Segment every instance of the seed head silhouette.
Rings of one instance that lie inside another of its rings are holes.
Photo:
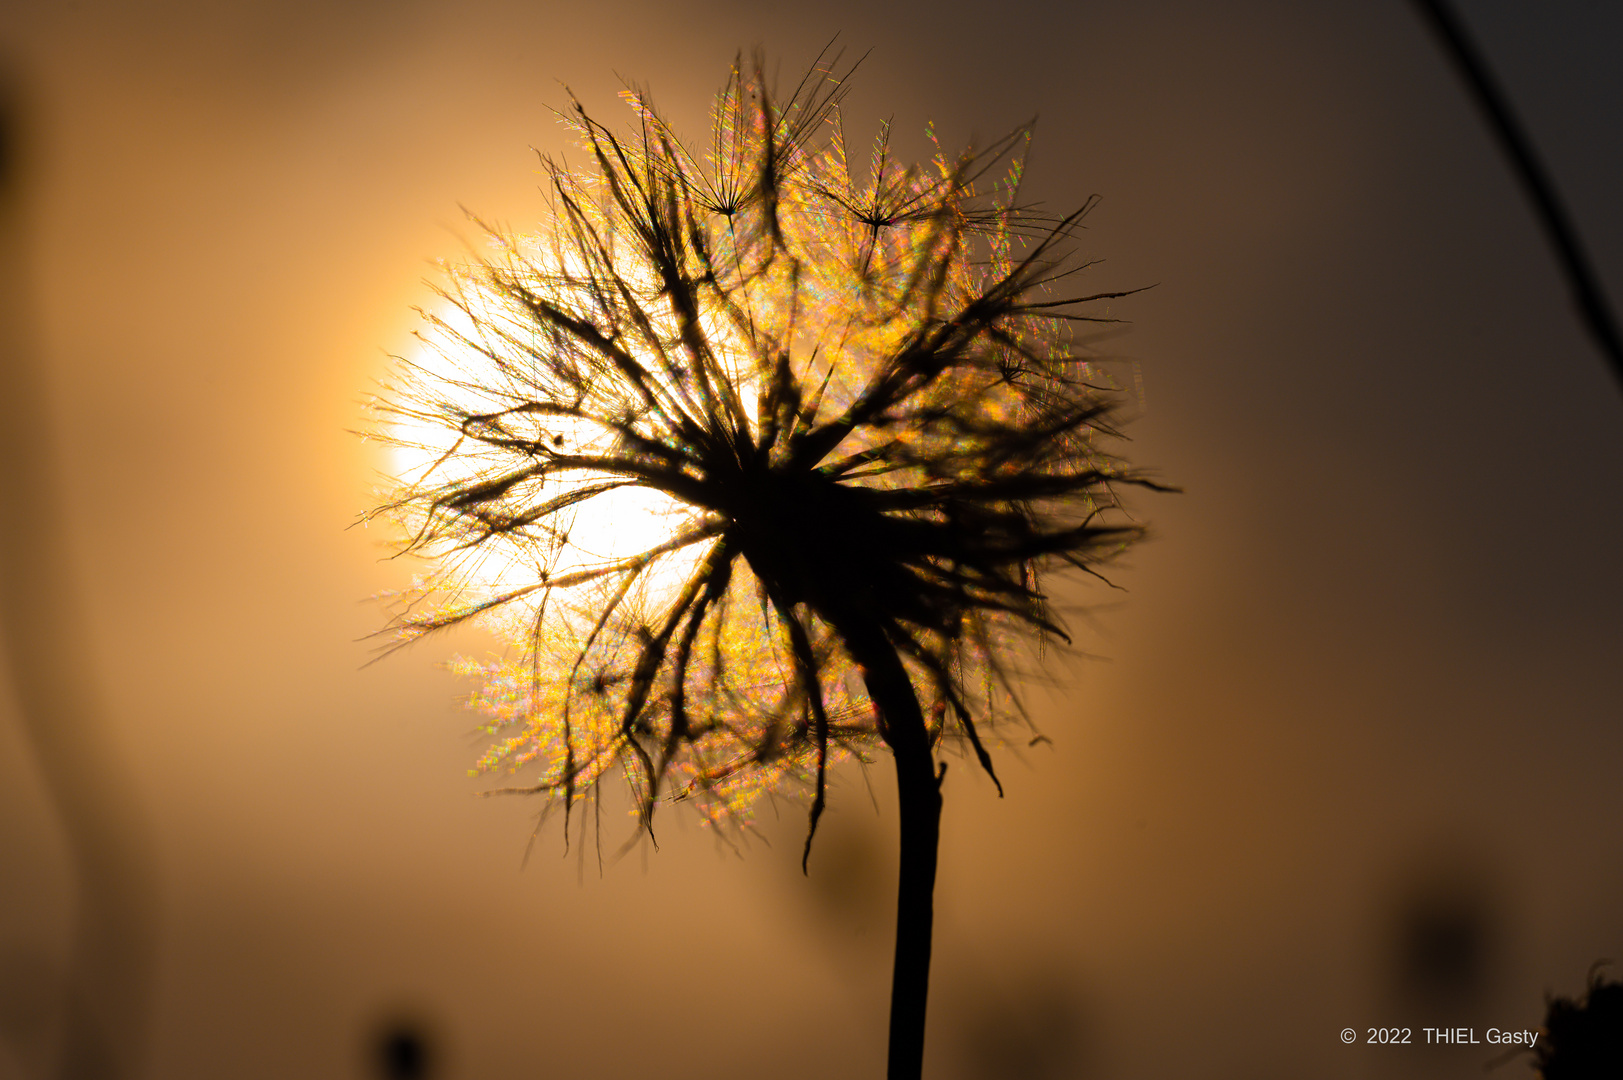
[[[546,795],[565,817],[613,776],[627,785],[645,836],[662,801],[691,802],[715,822],[742,818],[765,792],[799,787],[810,796],[804,867],[837,760],[890,753],[898,773],[902,842],[890,1075],[919,1075],[944,749],[963,746],[996,781],[986,733],[1022,716],[1017,690],[1023,643],[1066,638],[1043,583],[1059,567],[1093,573],[1143,533],[1117,499],[1123,485],[1159,486],[1112,455],[1116,394],[1100,365],[1073,338],[1076,324],[1111,320],[1096,304],[1125,293],[1079,293],[1068,249],[1088,208],[1056,218],[1022,201],[1025,128],[983,149],[899,167],[882,128],[863,169],[854,168],[839,111],[851,70],[826,52],[788,95],[773,94],[760,64],[735,64],[715,102],[709,139],[697,148],[679,138],[640,88],[623,93],[636,118],[629,133],[612,132],[577,103],[563,116],[590,164],[580,171],[543,157],[551,197],[545,221],[529,236],[486,226],[494,254],[447,270],[442,309],[425,314],[430,355],[407,365],[380,405],[380,433],[417,462],[374,511],[404,523],[403,551],[428,558],[431,569],[400,601],[393,646],[478,618],[513,642],[503,660],[460,665],[483,683],[475,698],[494,740],[476,771],[526,777],[504,790]]]

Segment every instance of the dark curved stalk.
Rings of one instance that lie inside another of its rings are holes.
[[[75,884],[73,934],[62,986],[39,985],[22,974],[28,967],[0,967],[0,993],[19,1001],[44,996],[46,1011],[62,1006],[61,1051],[51,1075],[66,1080],[126,1080],[143,1074],[160,909],[150,841],[142,806],[127,765],[116,752],[95,683],[83,671],[85,619],[79,596],[52,446],[50,397],[33,329],[29,212],[36,195],[32,132],[23,129],[25,99],[0,68],[0,662],[9,669],[19,725],[65,837]]]
[[[1461,23],[1444,0],[1415,0],[1416,5],[1461,75],[1523,187],[1556,254],[1583,323],[1609,362],[1614,376],[1623,388],[1623,337],[1592,266],[1553,183],[1534,150],[1530,140]]]
[[[897,772],[900,844],[896,934],[889,1034],[887,1080],[919,1080],[922,1072],[933,923],[933,890],[935,881],[942,800],[928,730],[913,686],[894,646],[873,620],[860,614],[838,619],[834,626],[862,670],[869,695],[882,715],[882,735],[891,750]]]

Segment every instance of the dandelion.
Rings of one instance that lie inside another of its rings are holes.
[[[684,143],[640,89],[624,92],[636,121],[623,135],[596,121],[578,102],[563,116],[590,164],[579,170],[545,157],[549,213],[531,236],[486,227],[493,254],[447,271],[440,310],[425,314],[430,353],[406,365],[381,408],[381,430],[411,466],[376,512],[404,524],[402,550],[430,561],[390,628],[394,645],[477,619],[512,643],[502,660],[464,663],[493,740],[476,771],[524,777],[512,790],[546,796],[565,816],[614,777],[629,788],[642,836],[663,801],[689,801],[715,822],[743,819],[766,791],[808,792],[807,865],[832,766],[846,758],[893,757],[900,801],[901,863],[889,1076],[916,1077],[921,1069],[944,749],[964,747],[996,783],[988,733],[1022,716],[1016,690],[1021,642],[1065,636],[1042,585],[1044,573],[1067,566],[1091,573],[1141,534],[1118,504],[1119,485],[1157,486],[1111,456],[1113,394],[1070,328],[1106,318],[1087,305],[1122,293],[1077,294],[1066,250],[1087,208],[1056,218],[1020,201],[1026,130],[984,149],[900,167],[882,128],[865,168],[853,163],[839,112],[851,70],[826,52],[789,95],[772,94],[760,66],[735,64],[715,102],[709,141]]]

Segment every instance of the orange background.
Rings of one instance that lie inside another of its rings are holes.
[[[695,132],[735,50],[761,44],[791,77],[835,34],[863,63],[846,114],[856,132],[888,116],[912,153],[931,119],[950,146],[1040,117],[1028,181],[1051,207],[1104,196],[1084,235],[1090,288],[1157,287],[1116,306],[1132,329],[1106,342],[1143,394],[1128,454],[1188,491],[1133,502],[1155,534],[1116,576],[1125,593],[1077,585],[1079,657],[1056,657],[1031,702],[1053,746],[998,750],[1006,800],[965,761],[947,779],[928,1076],[1471,1077],[1495,1047],[1363,1046],[1367,1027],[1536,1027],[1546,990],[1574,993],[1597,957],[1622,957],[1623,395],[1578,327],[1542,235],[1461,87],[1412,11],[1403,3],[751,4],[351,3],[15,4],[0,20],[0,61],[26,132],[6,238],[7,351],[36,377],[42,408],[14,404],[12,527],[23,550],[56,553],[54,619],[13,628],[38,654],[87,737],[64,777],[105,813],[131,889],[126,922],[150,932],[142,1041],[149,1077],[358,1077],[391,1017],[419,1023],[448,1076],[878,1076],[887,1007],[892,818],[885,769],[839,775],[807,880],[798,876],[803,807],[786,799],[735,852],[679,811],[665,814],[660,845],[598,871],[549,826],[520,868],[537,804],[474,798],[472,720],[442,662],[478,637],[431,643],[363,668],[383,610],[365,598],[410,578],[354,520],[370,504],[381,453],[347,432],[410,332],[432,258],[462,251],[460,204],[521,229],[543,207],[532,147],[566,149],[549,111],[571,87],[601,118],[620,122],[617,73],[646,84],[681,127]],[[1545,155],[1614,298],[1623,296],[1618,13],[1602,5],[1460,2]],[[0,1074],[41,1076],[56,1058],[79,880],[47,768],[10,694],[0,717]]]

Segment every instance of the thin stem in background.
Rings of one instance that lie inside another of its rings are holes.
[[[110,733],[100,696],[82,661],[86,630],[52,447],[50,400],[34,326],[30,216],[37,193],[31,122],[37,114],[4,69],[0,71],[0,663],[8,668],[21,728],[66,839],[76,892],[71,944],[60,983],[32,984],[26,966],[0,971],[0,989],[10,995],[55,997],[62,1012],[55,1063],[28,1062],[60,1080],[132,1080],[144,1073],[160,911],[152,847],[142,804]],[[26,1031],[30,1054],[39,1050],[36,1031]]]
[[[1417,7],[1451,59],[1488,122],[1530,200],[1555,252],[1585,327],[1608,360],[1619,386],[1623,390],[1623,337],[1588,257],[1571,223],[1568,213],[1525,131],[1513,113],[1505,97],[1461,23],[1444,0],[1414,0]]]

